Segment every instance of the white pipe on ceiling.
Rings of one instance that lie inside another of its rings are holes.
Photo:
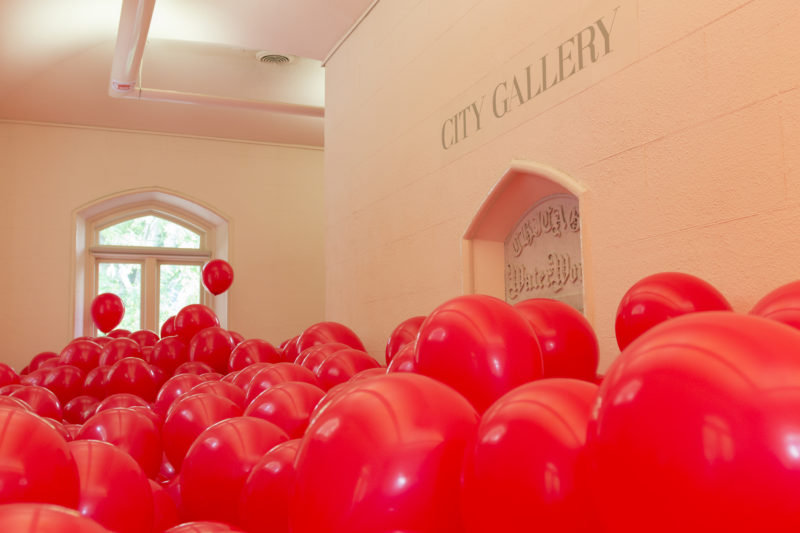
[[[116,44],[112,65],[109,95],[116,98],[128,98],[154,101],[224,106],[316,117],[324,117],[324,107],[283,102],[241,99],[196,93],[166,90],[142,88],[139,82],[143,54],[155,5],[155,0],[123,0],[121,11]]]

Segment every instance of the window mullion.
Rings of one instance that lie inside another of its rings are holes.
[[[158,291],[158,260],[154,257],[145,257],[143,288],[143,292],[142,299],[143,303],[142,307],[144,315],[143,320],[143,329],[147,329],[158,332],[157,321]]]

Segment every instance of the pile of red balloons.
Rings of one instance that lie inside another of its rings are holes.
[[[224,328],[211,308],[191,304],[165,323],[160,332],[109,330],[107,336],[75,338],[58,352],[38,353],[20,373],[0,363],[0,530],[33,532],[314,532],[445,533],[555,531],[795,531],[800,525],[796,496],[800,483],[800,304],[800,281],[767,294],[748,314],[734,313],[726,299],[707,282],[683,273],[660,273],[636,282],[622,297],[616,317],[617,341],[622,351],[602,378],[598,377],[598,340],[583,314],[549,298],[528,300],[514,306],[485,295],[462,296],[443,303],[427,315],[403,319],[387,338],[384,364],[372,357],[354,331],[337,322],[319,322],[277,346],[261,338],[244,338]]]

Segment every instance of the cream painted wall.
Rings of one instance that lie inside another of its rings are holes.
[[[618,355],[613,328],[616,306],[627,288],[640,278],[659,271],[678,270],[698,275],[722,290],[737,311],[747,311],[766,291],[800,277],[800,48],[794,43],[800,23],[800,4],[793,0],[640,0],[547,2],[543,0],[382,0],[327,64],[325,180],[326,318],[346,322],[362,336],[372,353],[381,353],[392,327],[408,316],[424,314],[461,291],[461,237],[486,194],[514,159],[542,162],[568,174],[587,188],[581,219],[591,237],[583,244],[593,267],[586,297],[594,309],[591,318],[601,342],[601,370]],[[544,54],[557,55],[558,46],[603,15],[609,18],[618,5],[609,54],[500,118],[490,116],[485,106],[482,128],[445,151],[440,140],[445,120],[520,74]]]
[[[5,242],[0,252],[0,334],[3,340],[0,359],[20,370],[38,351],[59,351],[71,337],[70,259],[74,244],[72,214],[78,207],[104,196],[139,187],[156,187],[171,190],[215,209],[230,220],[230,260],[235,272],[235,281],[229,293],[228,327],[248,337],[262,337],[276,344],[324,317],[324,292],[322,151],[318,149],[108,130],[0,122],[0,228]]]

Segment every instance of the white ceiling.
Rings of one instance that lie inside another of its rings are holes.
[[[350,30],[377,0],[156,0],[141,69],[140,86],[148,89],[210,95],[235,105],[193,104],[109,97],[110,74],[123,0],[0,0],[0,119],[61,123],[316,146],[323,145],[323,117],[266,110],[289,103],[311,108],[324,106],[324,61]],[[259,50],[295,56],[292,62],[285,65],[263,64],[255,58]]]

